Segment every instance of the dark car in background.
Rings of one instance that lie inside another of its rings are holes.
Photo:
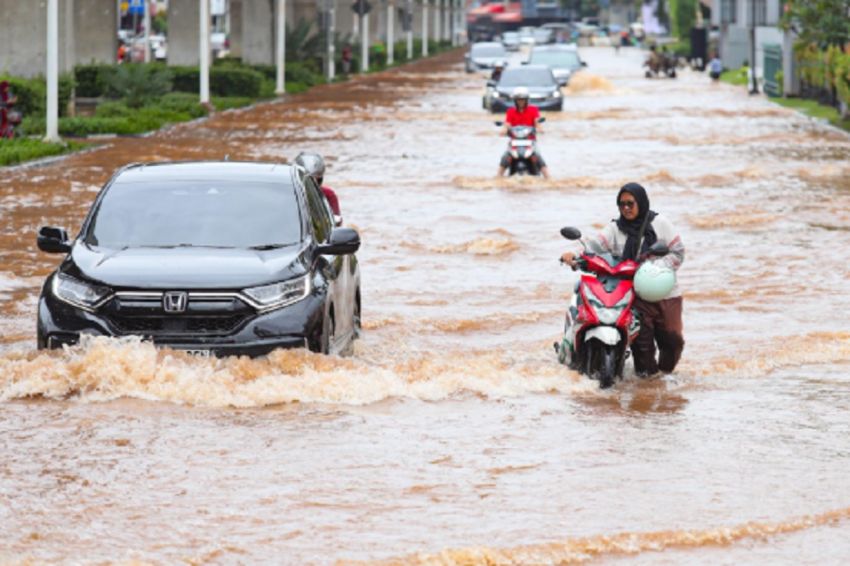
[[[573,45],[547,45],[545,46],[537,46],[532,49],[528,59],[528,64],[548,66],[552,71],[556,79],[560,85],[565,86],[569,83],[570,78],[577,72],[587,65],[581,60],[577,50]]]
[[[517,67],[509,67],[504,70],[499,81],[493,85],[494,93],[490,105],[491,112],[503,112],[513,105],[512,94],[517,87],[526,87],[530,94],[530,103],[536,106],[541,110],[558,111],[562,110],[563,100],[559,85],[549,67],[541,65],[524,65]]]
[[[222,162],[191,162],[124,166],[100,191],[77,237],[71,241],[62,228],[44,227],[39,232],[38,247],[45,252],[66,254],[58,268],[46,278],[38,304],[37,344],[40,349],[76,344],[82,335],[117,336],[140,336],[162,346],[217,355],[264,355],[279,347],[305,347],[320,353],[343,353],[350,349],[360,325],[360,273],[355,254],[361,242],[355,230],[335,226],[330,209],[314,181],[299,168],[275,164]]]
[[[466,71],[470,73],[480,70],[492,69],[495,63],[506,60],[508,56],[504,46],[499,42],[483,42],[473,44],[465,56],[465,61]]]

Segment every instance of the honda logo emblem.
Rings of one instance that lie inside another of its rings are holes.
[[[170,292],[166,292],[163,296],[163,308],[166,313],[182,313],[186,310],[188,302],[188,293],[181,291],[172,291]]]

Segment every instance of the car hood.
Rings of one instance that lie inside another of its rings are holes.
[[[267,251],[194,247],[176,248],[140,248],[114,249],[89,246],[78,241],[74,246],[70,255],[70,264],[64,270],[71,274],[102,283],[114,288],[156,289],[235,289],[261,285],[291,278],[304,273],[308,270],[306,249],[298,244]]]
[[[550,85],[552,86],[540,87],[528,87],[529,93],[532,97],[548,96],[557,90],[557,85]],[[497,86],[497,90],[500,95],[507,96],[511,96],[516,87],[506,87],[498,88]]]
[[[497,61],[501,61],[505,59],[505,56],[500,56],[498,57],[472,57],[473,62],[478,65],[491,65]]]

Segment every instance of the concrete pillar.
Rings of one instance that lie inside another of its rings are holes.
[[[118,45],[117,36],[118,22],[117,3],[110,0],[74,0],[74,22],[75,38],[74,42],[77,64],[101,63],[114,63],[117,58],[117,49]]]
[[[187,65],[194,66],[199,65],[199,46],[200,36],[199,29],[200,7],[199,0],[170,0],[168,11],[168,46],[167,61],[169,65]]]
[[[274,1],[264,0],[243,0],[242,16],[243,20],[242,43],[242,58],[244,62],[251,64],[274,64],[274,32],[275,28],[274,7]],[[286,15],[288,21],[292,14],[289,10]],[[292,28],[293,22],[289,21],[288,25]]]
[[[44,76],[46,65],[47,11],[47,4],[45,0],[29,2],[23,2],[19,0],[0,0],[0,72],[23,77]],[[65,2],[60,2],[58,18],[59,51],[58,68],[60,73],[72,72],[75,62],[73,32],[73,5]]]
[[[230,29],[229,41],[230,43],[230,55],[235,58],[242,58],[242,41],[244,28],[243,23],[243,0],[230,0],[229,7]]]

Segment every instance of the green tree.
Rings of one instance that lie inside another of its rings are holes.
[[[850,0],[788,0],[785,5],[781,26],[785,29],[790,29],[798,33],[800,41],[807,44],[813,44],[823,49],[830,45],[843,46],[850,41]]]

